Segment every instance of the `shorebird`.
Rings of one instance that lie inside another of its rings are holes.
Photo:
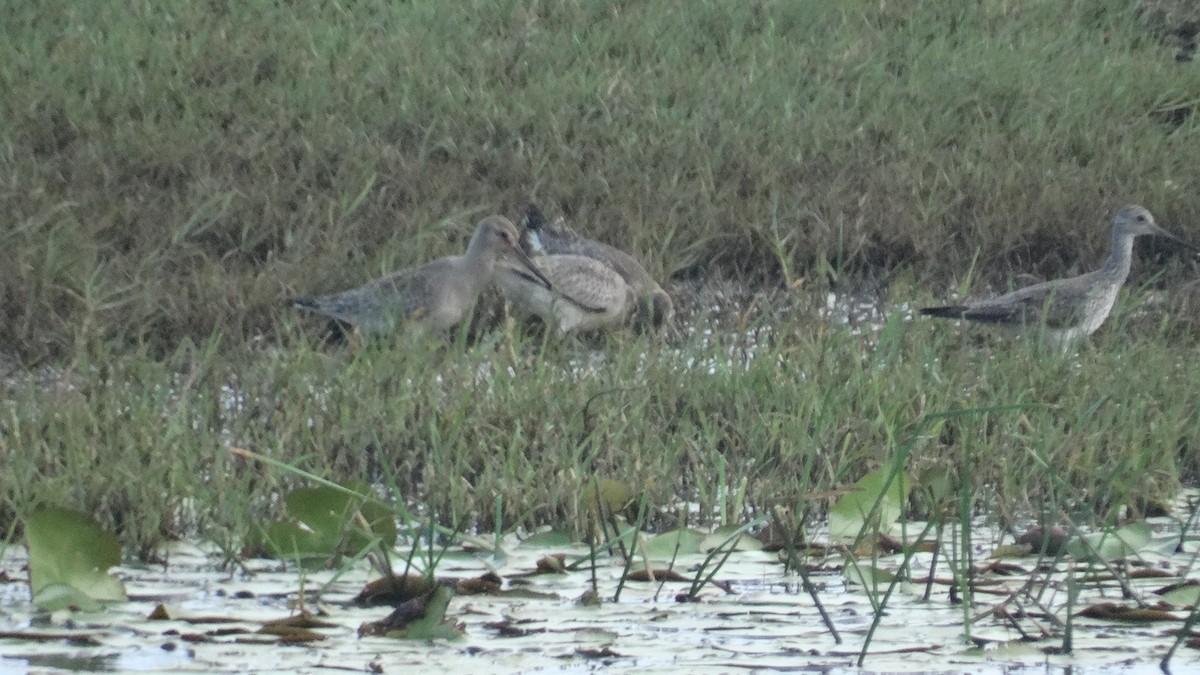
[[[560,255],[582,256],[600,261],[617,272],[633,292],[635,299],[634,305],[639,323],[658,327],[670,322],[674,314],[673,302],[670,297],[661,287],[632,256],[612,246],[582,237],[561,223],[550,224],[537,206],[531,203],[527,208],[522,220],[527,238],[528,251],[551,256]]]
[[[1041,325],[1049,342],[1065,347],[1098,329],[1109,315],[1121,287],[1129,274],[1134,240],[1138,235],[1155,235],[1168,238],[1189,248],[1195,248],[1157,225],[1151,213],[1141,206],[1129,205],[1119,210],[1112,218],[1111,247],[1108,258],[1100,269],[1078,276],[1035,284],[994,298],[968,301],[961,305],[922,308],[920,312],[925,315],[1012,326]]]
[[[510,304],[522,311],[539,316],[546,324],[557,325],[561,334],[582,330],[592,330],[623,322],[636,302],[634,291],[614,268],[596,259],[579,255],[543,255],[533,257],[533,263],[553,287],[549,290],[524,268],[510,263],[503,263],[496,273],[496,284]]]
[[[524,266],[533,284],[549,289],[551,284],[520,247],[520,232],[506,217],[492,215],[479,222],[464,254],[436,259],[422,265],[398,271],[342,293],[310,298],[297,298],[289,301],[294,307],[350,324],[361,334],[380,334],[390,332],[403,322],[417,323],[427,329],[446,330],[461,322],[475,303],[480,293],[493,281],[500,265],[510,260]]]

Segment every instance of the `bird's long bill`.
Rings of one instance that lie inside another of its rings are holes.
[[[1200,247],[1179,237],[1156,225],[1154,225],[1155,235],[1171,240],[1178,244],[1184,248],[1193,251],[1200,251]]]
[[[536,278],[542,282],[547,289],[553,289],[553,285],[544,275],[524,250],[519,247],[511,249],[517,258]]]

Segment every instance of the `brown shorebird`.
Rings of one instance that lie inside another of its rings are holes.
[[[1195,248],[1159,227],[1150,212],[1141,206],[1131,205],[1122,208],[1113,217],[1110,254],[1100,269],[1076,277],[1054,280],[1029,286],[995,298],[968,301],[960,305],[922,308],[920,312],[925,315],[1020,327],[1027,325],[1044,327],[1046,341],[1065,347],[1098,329],[1109,315],[1121,287],[1129,274],[1134,240],[1138,235],[1155,235],[1168,238],[1189,248]]]
[[[533,282],[549,289],[550,283],[520,247],[520,233],[506,217],[492,215],[479,222],[464,255],[446,257],[384,276],[357,288],[333,295],[294,299],[289,302],[295,307],[352,325],[360,334],[385,334],[405,322],[416,323],[428,329],[445,330],[461,322],[474,305],[480,293],[493,281],[500,266],[510,260],[523,265]]]
[[[558,326],[560,333],[592,330],[623,323],[636,302],[634,291],[614,268],[596,259],[579,255],[544,255],[532,257],[533,262],[554,288],[549,290],[523,267],[508,263],[502,263],[496,275],[496,284],[510,304],[519,310],[539,316],[545,323]]]
[[[550,224],[537,206],[530,203],[522,219],[528,244],[528,250],[550,256],[561,255],[585,256],[601,262],[615,270],[632,291],[635,299],[634,305],[639,323],[658,327],[670,322],[674,314],[673,302],[670,297],[661,287],[632,256],[612,246],[582,237],[560,223]]]

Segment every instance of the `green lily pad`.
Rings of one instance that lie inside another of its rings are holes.
[[[668,560],[677,555],[698,554],[701,550],[701,544],[707,536],[704,532],[689,528],[681,528],[654,536],[646,542],[645,549],[648,556],[655,559]]]
[[[462,631],[452,622],[446,620],[446,614],[450,600],[455,596],[453,590],[442,585],[436,589],[430,598],[426,606],[425,616],[410,623],[403,631],[402,638],[416,640],[427,640],[438,639],[455,640],[462,637]]]
[[[589,510],[596,511],[597,493],[604,513],[619,514],[633,501],[634,495],[633,490],[624,483],[611,479],[593,479],[584,486],[584,500]]]
[[[397,607],[389,616],[379,621],[363,624],[359,630],[360,636],[381,636],[395,639],[428,640],[438,639],[453,640],[461,639],[463,632],[454,622],[446,620],[446,612],[450,601],[454,596],[454,591],[446,586],[438,586],[427,594],[413,598]]]
[[[26,522],[25,533],[29,556],[30,583],[33,601],[37,606],[50,611],[70,607],[93,611],[108,602],[122,602],[127,599],[122,582],[106,571],[121,562],[121,548],[115,534],[105,530],[89,515],[62,507],[48,507],[37,512]]]
[[[371,544],[376,537],[387,547],[394,546],[397,536],[394,514],[379,504],[367,500],[371,488],[363,481],[353,481],[342,485],[356,495],[328,486],[295,489],[284,499],[289,519],[265,524],[260,531],[269,554],[280,559],[298,558],[302,560],[327,559],[339,554],[355,554]]]
[[[830,540],[836,542],[853,541],[864,528],[871,527],[882,530],[894,523],[900,516],[908,496],[909,482],[905,472],[898,472],[889,480],[894,467],[886,465],[866,475],[856,482],[851,491],[838,499],[831,508],[829,516]],[[866,521],[877,500],[881,503],[872,523]]]
[[[728,551],[730,537],[734,536],[739,527],[733,526],[726,526],[718,529],[704,537],[699,546],[699,550],[706,553],[722,546]],[[762,549],[762,542],[743,531],[732,544],[733,550],[738,551],[757,551]]]
[[[875,566],[848,559],[843,568],[843,573],[847,580],[855,584],[872,587],[882,583],[890,583],[895,577],[895,573]]]
[[[1162,600],[1176,607],[1195,607],[1200,601],[1200,585],[1190,584],[1179,584],[1174,588],[1166,592],[1161,595]]]
[[[574,541],[570,534],[552,530],[549,530],[533,534],[521,541],[519,546],[525,546],[543,548],[552,548],[570,546]]]
[[[1110,561],[1132,556],[1149,544],[1152,538],[1149,526],[1145,523],[1132,523],[1113,530],[1092,533],[1067,543],[1067,552],[1076,559],[1092,557],[1092,550],[1101,560]]]

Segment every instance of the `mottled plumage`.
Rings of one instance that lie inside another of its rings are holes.
[[[1130,270],[1134,238],[1140,235],[1156,235],[1169,238],[1186,246],[1191,246],[1156,225],[1153,216],[1142,206],[1130,205],[1122,208],[1113,217],[1110,254],[1100,269],[1079,276],[1036,284],[994,298],[969,301],[961,305],[924,308],[920,310],[924,315],[1014,326],[1034,325],[1044,327],[1046,336],[1050,341],[1065,346],[1095,331],[1105,321]]]
[[[533,263],[553,286],[553,290],[545,288],[525,268],[507,263],[502,265],[496,276],[497,285],[510,304],[521,311],[539,316],[548,324],[557,325],[561,333],[596,329],[622,323],[634,306],[636,300],[633,290],[611,266],[593,258],[576,255],[546,255],[533,257]]]
[[[519,245],[520,235],[516,227],[503,216],[490,216],[479,222],[464,255],[440,258],[419,266],[402,270],[377,279],[357,288],[336,294],[290,300],[292,306],[350,324],[360,333],[371,334],[388,333],[402,323],[413,322],[433,330],[445,330],[461,322],[472,308],[481,292],[493,281],[500,261],[523,266],[533,283],[549,288],[550,282],[545,279]]]
[[[582,237],[559,222],[551,225],[536,205],[529,204],[522,220],[525,229],[523,244],[528,252],[549,255],[571,255],[592,258],[609,266],[621,276],[634,294],[638,321],[657,327],[670,322],[674,314],[673,302],[670,297],[648,273],[637,260],[628,254],[612,246]]]

